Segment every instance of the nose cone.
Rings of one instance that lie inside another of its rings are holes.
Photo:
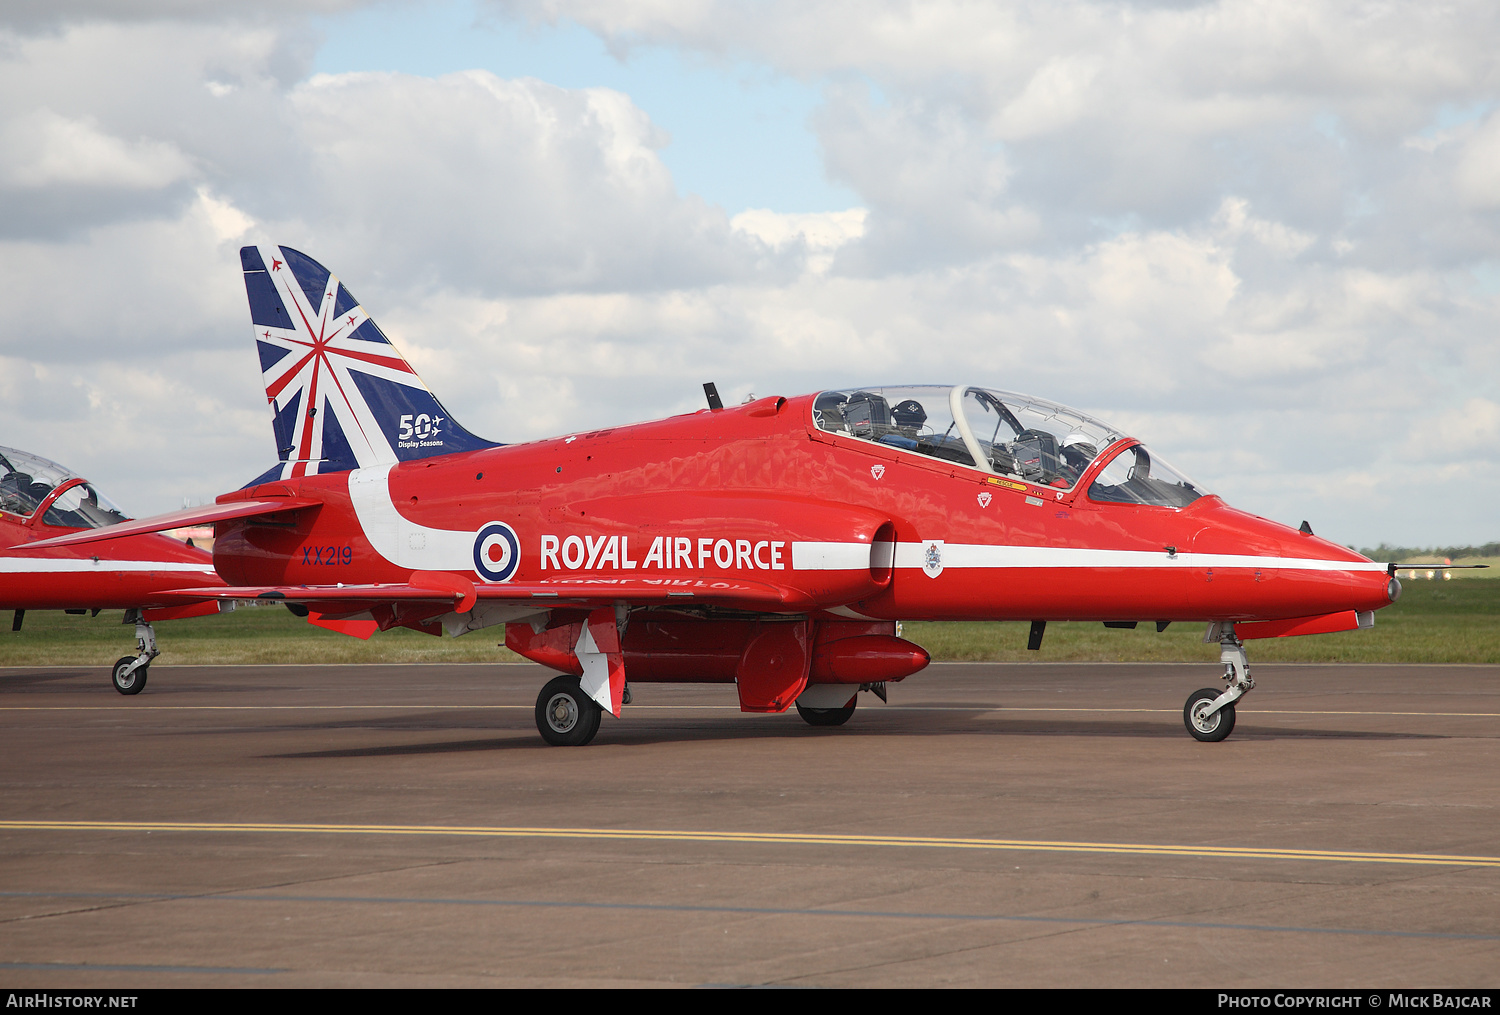
[[[1242,563],[1256,575],[1254,597],[1260,610],[1283,617],[1305,616],[1338,611],[1372,611],[1390,604],[1401,591],[1383,566],[1349,548],[1306,532],[1218,503],[1197,513],[1198,530],[1192,535],[1192,553],[1217,557],[1262,558],[1264,562],[1250,559]]]

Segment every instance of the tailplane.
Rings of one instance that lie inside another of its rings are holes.
[[[262,245],[241,248],[242,265],[266,395],[271,407],[279,464],[250,484],[303,475],[329,473],[496,446],[473,435],[454,422],[417,374],[338,278],[308,256],[286,246]]]

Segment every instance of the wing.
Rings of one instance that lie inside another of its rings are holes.
[[[796,613],[816,607],[814,601],[802,591],[784,585],[745,579],[628,578],[577,575],[534,582],[475,586],[458,576],[441,572],[415,572],[410,583],[303,586],[280,585],[181,589],[169,594],[187,600],[213,599],[295,603],[324,614],[351,614],[382,606],[451,604],[455,612],[468,612],[478,601],[535,605],[538,610],[559,608],[594,608],[619,602],[647,604],[698,603],[756,612]]]
[[[284,497],[274,497],[238,501],[186,509],[142,519],[129,521],[96,529],[90,529],[24,544],[26,549],[57,547],[109,540],[237,518],[276,514],[305,508],[321,506],[322,501]]]

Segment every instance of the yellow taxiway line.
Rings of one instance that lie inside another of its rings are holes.
[[[678,830],[420,825],[358,825],[352,824],[0,820],[0,831],[22,831],[153,833],[159,832],[276,834],[306,834],[569,839],[603,841],[650,841],[811,846],[941,848],[992,851],[1019,851],[1242,859],[1285,860],[1500,868],[1500,857],[1411,853],[1386,853],[1201,845],[1174,845],[994,839],[788,833],[725,832]]]

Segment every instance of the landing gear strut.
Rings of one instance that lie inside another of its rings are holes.
[[[125,656],[117,660],[112,670],[112,684],[119,693],[129,695],[140,693],[146,685],[149,664],[160,652],[157,646],[152,626],[141,618],[139,611],[127,611],[125,622],[134,621],[139,653],[136,657]]]
[[[1221,659],[1225,668],[1224,679],[1229,685],[1221,692],[1214,688],[1203,688],[1190,695],[1184,707],[1184,721],[1188,731],[1195,739],[1204,742],[1216,742],[1224,740],[1235,727],[1234,703],[1255,686],[1249,671],[1248,661],[1242,642],[1234,633],[1232,624],[1223,624],[1220,629]]]

